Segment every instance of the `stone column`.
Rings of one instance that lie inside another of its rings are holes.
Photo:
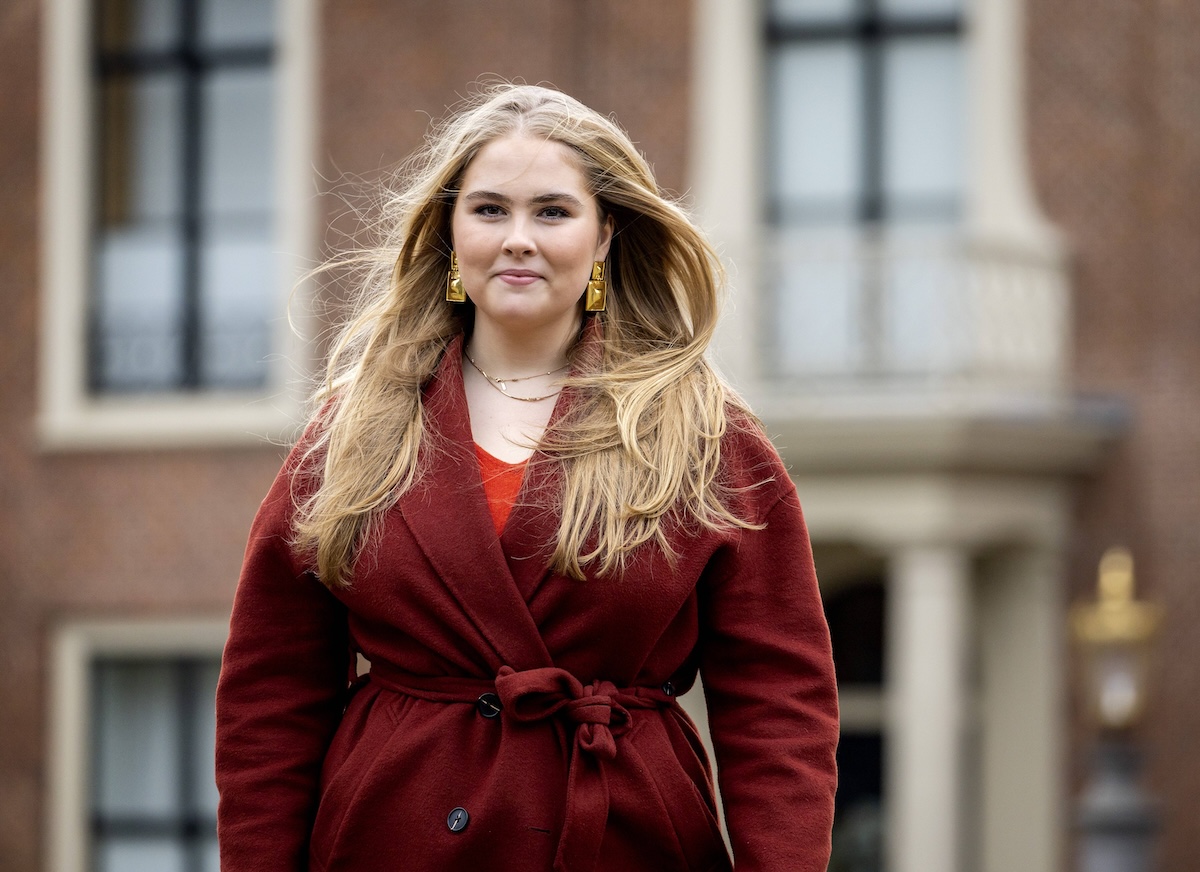
[[[970,612],[971,565],[969,552],[962,546],[918,544],[899,548],[890,558],[888,570],[888,730],[885,757],[885,798],[890,872],[959,872],[963,823],[963,746],[967,691],[967,635]]]
[[[1064,693],[1062,677],[1064,615],[1060,603],[1062,564],[1057,552],[1028,547],[1011,550],[988,561],[979,584],[980,695],[982,722],[980,749],[982,872],[1053,872],[1061,868],[1064,794],[1061,775]]]

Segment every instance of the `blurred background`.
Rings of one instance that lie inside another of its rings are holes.
[[[729,303],[715,358],[761,414],[796,480],[812,535],[834,641],[844,713],[834,872],[1056,872],[1075,868],[1075,816],[1096,735],[1067,621],[1069,603],[1094,597],[1097,563],[1109,545],[1127,545],[1136,564],[1136,594],[1164,609],[1137,718],[1121,735],[1145,754],[1144,788],[1159,801],[1155,869],[1191,872],[1200,853],[1200,634],[1200,349],[1200,4],[1173,0],[6,0],[0,3],[0,541],[0,866],[8,872],[216,872],[211,696],[248,525],[283,457],[342,288],[296,282],[359,228],[345,194],[382,177],[418,145],[429,124],[485,74],[555,85],[622,122],[653,163],[661,183],[684,198],[731,264]]]

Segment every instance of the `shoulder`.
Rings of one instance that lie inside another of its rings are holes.
[[[319,489],[322,479],[329,419],[335,401],[330,400],[317,409],[305,423],[303,429],[288,450],[285,459],[260,507],[259,520],[272,519],[282,528],[290,528],[298,506]]]
[[[340,400],[340,396],[333,396],[322,402],[304,423],[303,428],[291,447],[281,469],[280,475],[290,480],[293,486],[307,491],[319,484],[332,423],[337,413]]]
[[[725,408],[726,427],[720,443],[721,451],[720,479],[723,486],[727,488],[745,516],[753,523],[759,522],[781,499],[795,494],[795,488],[778,452],[768,437],[761,421],[742,405],[729,403]]]

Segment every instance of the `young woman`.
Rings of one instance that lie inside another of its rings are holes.
[[[704,359],[718,310],[719,266],[712,250],[684,213],[661,194],[644,159],[616,124],[557,91],[506,84],[478,96],[433,133],[391,204],[391,233],[366,274],[362,307],[334,349],[312,420],[263,504],[251,533],[218,689],[217,766],[221,859],[224,872],[391,870],[730,870],[715,811],[711,775],[700,740],[675,698],[702,675],[736,869],[822,872],[827,864],[836,775],[837,705],[829,642],[795,488],[756,421]],[[354,676],[359,654],[371,664],[367,676]]]

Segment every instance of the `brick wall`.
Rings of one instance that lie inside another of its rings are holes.
[[[1071,595],[1093,596],[1096,561],[1107,545],[1125,542],[1135,551],[1141,593],[1168,606],[1152,706],[1144,732],[1150,752],[1148,783],[1163,801],[1165,817],[1161,850],[1162,872],[1187,872],[1199,857],[1200,760],[1193,751],[1200,726],[1200,550],[1200,254],[1200,4],[1170,0],[1029,0],[1029,143],[1043,207],[1066,234],[1075,254],[1075,380],[1081,392],[1123,396],[1132,412],[1132,429],[1095,477],[1079,490],[1072,554]],[[1076,714],[1074,735],[1084,735]]]
[[[605,114],[613,113],[653,162],[661,185],[678,192],[683,184],[688,136],[691,21],[686,0],[588,2],[584,0],[507,0],[483,3],[461,0],[398,2],[391,0],[342,0],[325,5],[321,21],[322,57],[320,108],[323,129],[317,164],[330,187],[352,190],[362,178],[372,179],[391,169],[418,145],[432,118],[437,119],[478,81],[496,77],[558,87]],[[342,207],[331,197],[329,219],[333,224]]]

